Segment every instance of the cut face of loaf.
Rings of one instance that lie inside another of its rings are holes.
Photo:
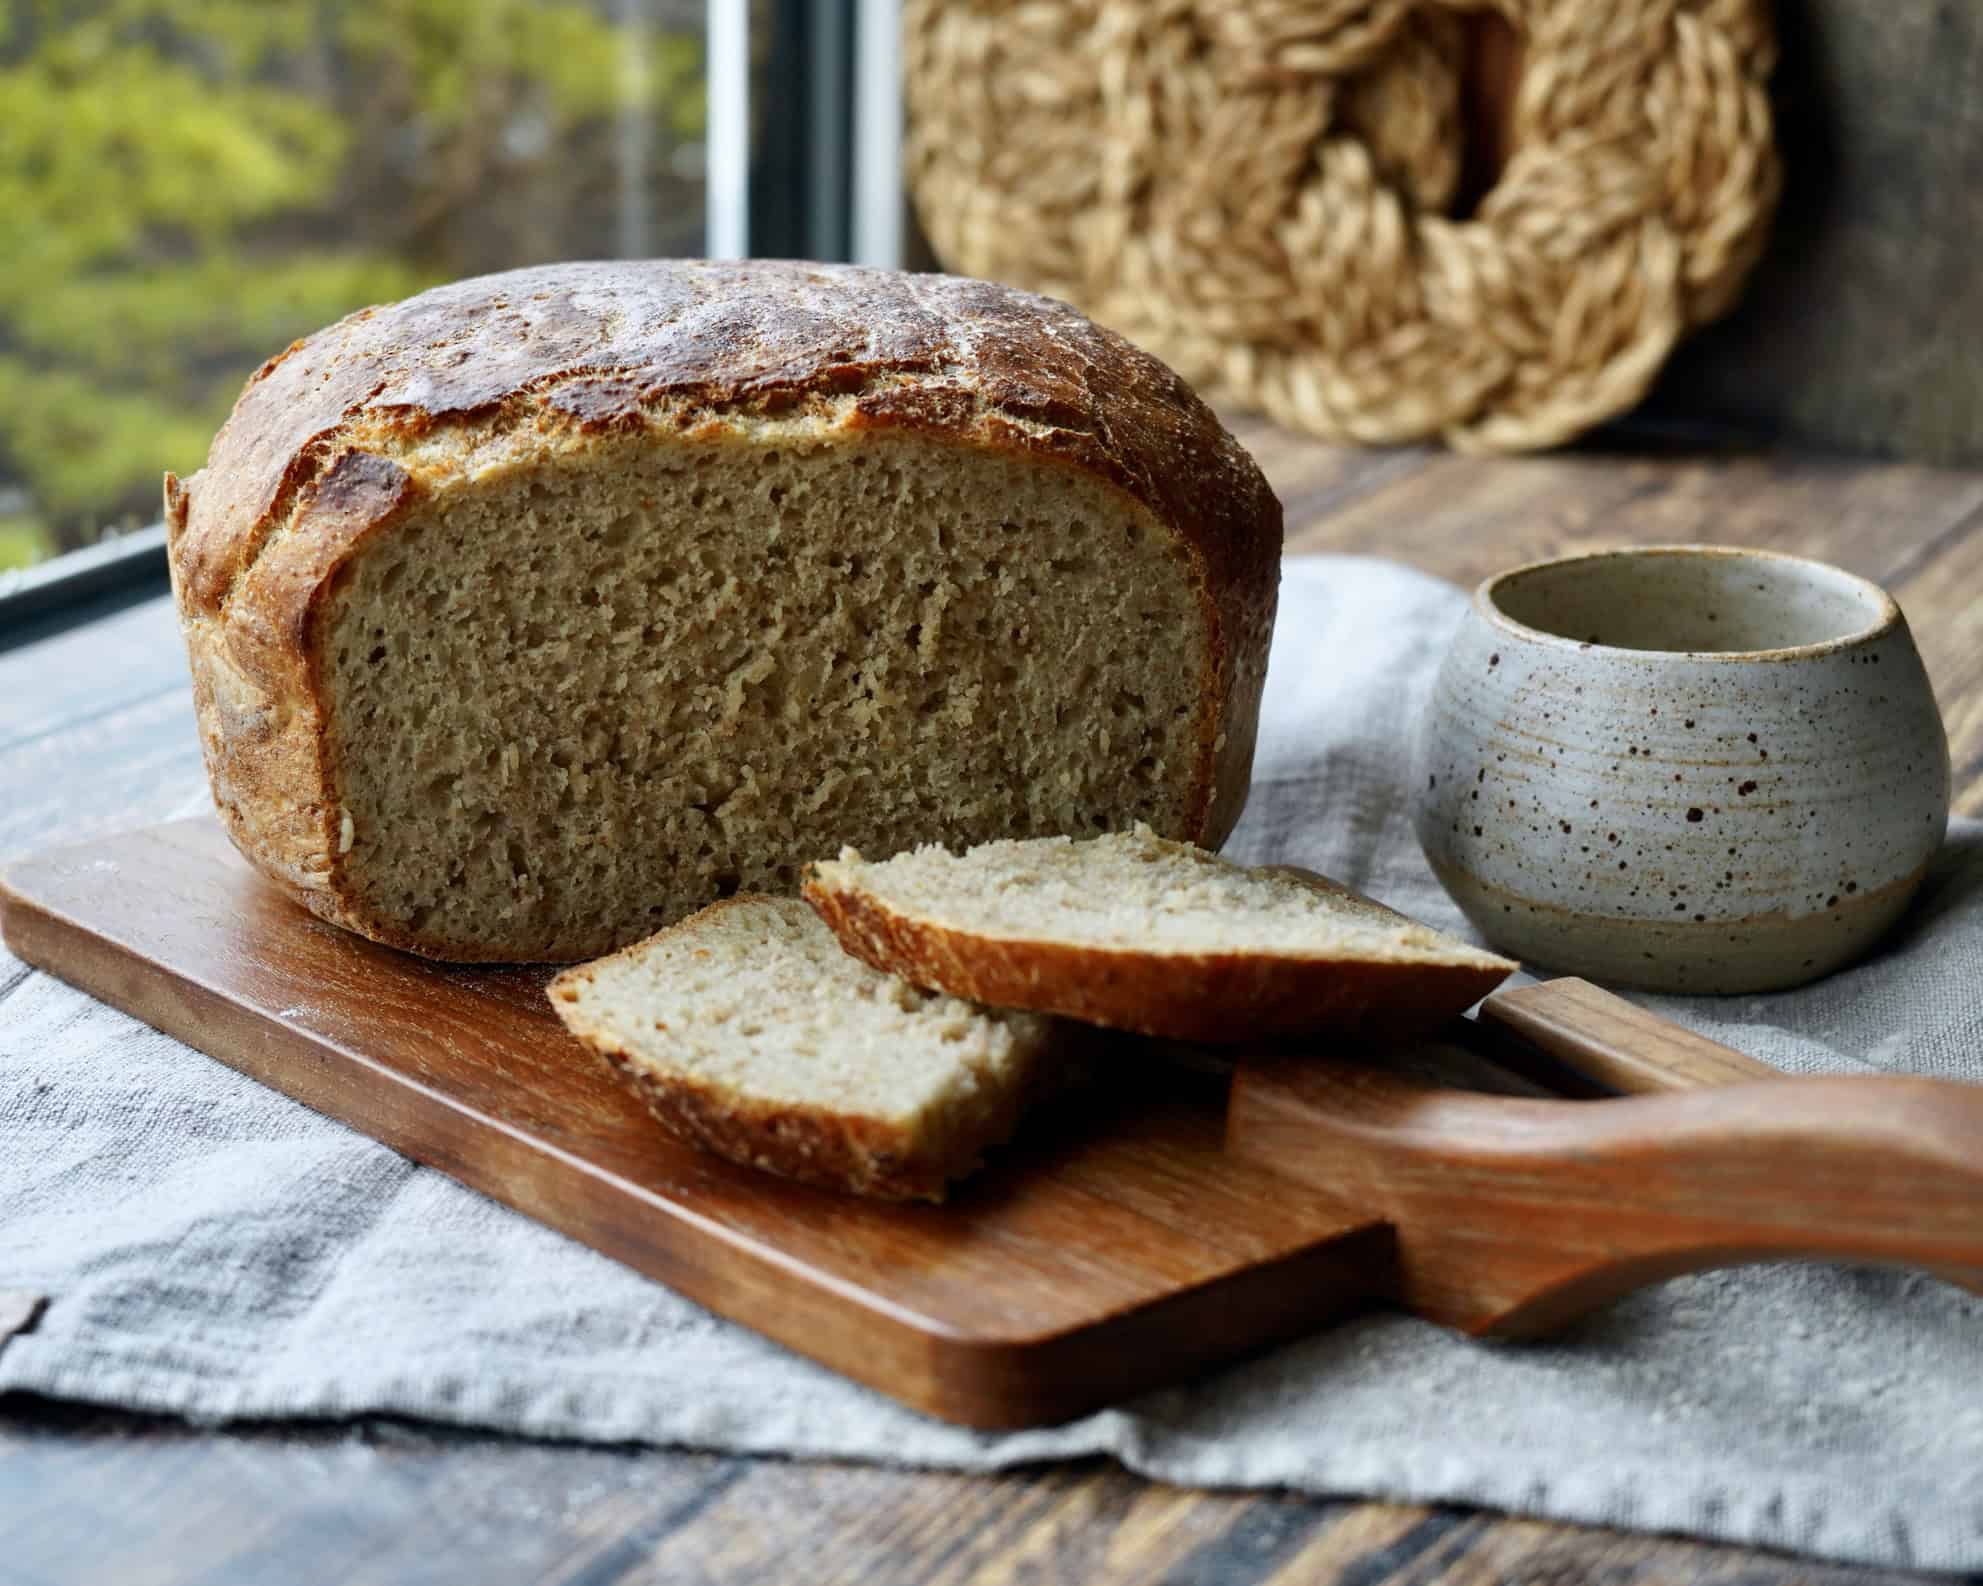
[[[1030,1014],[992,1011],[918,989],[854,960],[799,899],[746,896],[719,903],[638,945],[563,973],[549,986],[550,1001],[568,1027],[634,1085],[658,1119],[678,1136],[741,1162],[799,1180],[877,1197],[941,1199],[948,1184],[974,1170],[986,1148],[1006,1140],[1028,1101],[1059,1086],[1054,1064],[1060,1038],[1051,1021]]]
[[[1047,833],[1092,833],[1136,821],[1208,844],[1222,840],[1243,801],[1278,568],[1278,509],[1245,456],[1169,372],[1058,305],[976,283],[788,266],[568,266],[465,284],[338,325],[275,362],[249,388],[202,475],[167,489],[173,564],[215,798],[242,852],[319,914],[394,945],[457,960],[569,960],[596,956],[739,890],[792,892],[804,861],[849,843],[874,851]]]
[[[344,880],[362,910],[463,951],[496,939],[533,958],[595,953],[735,890],[796,892],[801,862],[846,840],[892,850],[931,833],[1094,832],[1123,810],[1172,830],[1190,829],[1205,637],[1189,570],[1148,514],[1091,479],[914,435],[827,444],[788,422],[727,439],[608,445],[565,463],[502,473],[374,540],[353,562],[325,614],[330,756],[354,834]]]
[[[1518,967],[1514,963],[1433,930],[1321,878],[1245,868],[1142,828],[1080,842],[1064,838],[992,842],[960,855],[933,846],[870,864],[853,851],[811,867],[803,893],[849,951],[876,968],[954,995],[1178,1040],[1231,1043],[1326,1033],[1401,1035],[1433,1028],[1460,1014]]]

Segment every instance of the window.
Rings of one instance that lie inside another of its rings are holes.
[[[893,0],[0,0],[0,404],[0,625],[24,588],[79,576],[92,589],[118,561],[113,536],[157,569],[160,474],[195,470],[245,378],[267,355],[349,311],[444,280],[558,258],[746,252],[837,259],[891,245],[887,230],[854,214],[855,144],[891,160]],[[856,137],[856,83],[879,102],[880,137]],[[857,35],[874,59],[857,72]]]

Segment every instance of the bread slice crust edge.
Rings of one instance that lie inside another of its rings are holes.
[[[1117,949],[1032,938],[1004,938],[957,929],[894,909],[857,886],[832,884],[814,866],[801,892],[847,950],[872,967],[924,987],[990,1005],[1048,1013],[1138,1034],[1206,1044],[1269,1043],[1324,1031],[1391,1040],[1424,1032],[1456,1016],[1499,984],[1516,965],[1483,953],[1480,962],[1448,964],[1236,951],[1198,952]]]

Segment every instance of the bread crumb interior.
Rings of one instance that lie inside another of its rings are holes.
[[[584,1022],[613,1035],[637,1070],[748,1098],[752,1106],[812,1110],[946,1136],[969,1132],[968,1119],[1004,1108],[1011,1088],[1024,1082],[1047,1041],[1052,1021],[1037,1014],[993,1010],[917,988],[848,957],[827,927],[798,899],[748,896],[577,972]]]
[[[1322,889],[1294,877],[1240,866],[1141,826],[1090,841],[1056,838],[986,843],[960,855],[933,844],[871,864],[853,850],[818,868],[823,885],[857,889],[892,911],[977,936],[1162,953],[1265,953],[1326,958],[1353,956],[1377,961],[1500,962],[1489,954],[1344,891]]]
[[[344,876],[362,906],[432,944],[510,942],[517,958],[595,957],[736,891],[793,892],[803,864],[850,843],[873,853],[1048,833],[1092,834],[1140,820],[1163,832],[1187,829],[1200,717],[1204,621],[1183,555],[1143,507],[1088,475],[910,433],[851,436],[816,423],[763,421],[706,435],[613,437],[525,466],[535,447],[442,461],[471,477],[356,553],[327,613],[327,732],[349,848]],[[430,469],[447,436],[425,442]]]

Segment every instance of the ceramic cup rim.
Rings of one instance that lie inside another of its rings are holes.
[[[1730,663],[1783,662],[1818,658],[1871,642],[1893,631],[1905,620],[1894,598],[1879,584],[1819,559],[1764,549],[1696,543],[1677,543],[1603,549],[1537,560],[1491,575],[1476,587],[1472,606],[1488,624],[1523,640],[1566,651],[1651,662],[1666,660]],[[1501,592],[1518,580],[1567,566],[1605,561],[1620,562],[1669,557],[1750,561],[1779,575],[1793,568],[1816,575],[1862,600],[1874,615],[1866,625],[1827,639],[1798,645],[1748,650],[1676,650],[1633,648],[1580,640],[1527,625],[1508,614],[1498,602]]]

